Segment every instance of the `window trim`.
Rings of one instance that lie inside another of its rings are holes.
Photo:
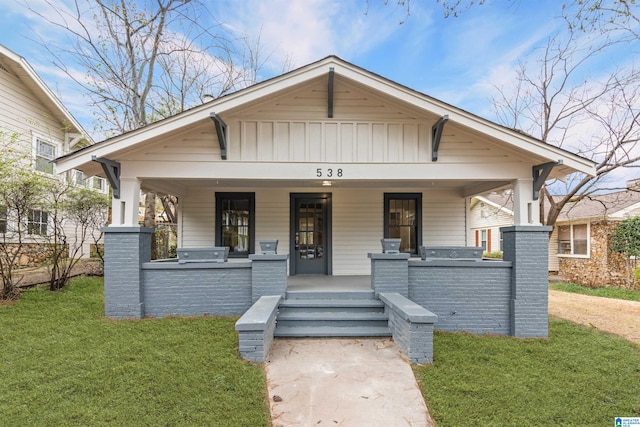
[[[27,234],[33,236],[46,236],[48,232],[49,224],[49,214],[47,211],[40,209],[30,209],[27,218]],[[32,215],[37,212],[39,213],[39,217],[37,222],[32,220]],[[37,233],[32,232],[34,225],[36,225],[38,229]],[[42,221],[42,216],[45,215],[46,217],[44,220],[45,222]],[[43,233],[42,226],[44,226],[44,231]]]
[[[418,255],[420,246],[422,246],[422,229],[423,225],[422,212],[422,201],[423,193],[384,193],[384,203],[383,234],[384,238],[388,238],[390,229],[389,219],[390,207],[390,200],[415,200],[416,204],[416,253],[411,252],[412,255]]]
[[[218,247],[222,246],[222,235],[221,231],[222,225],[222,209],[221,209],[223,201],[232,200],[249,199],[249,249],[247,254],[236,254],[231,250],[234,248],[230,248],[229,255],[230,258],[246,258],[251,254],[255,254],[255,247],[256,243],[255,238],[255,192],[215,192],[215,243]]]
[[[567,258],[581,258],[586,259],[590,258],[590,247],[591,239],[590,226],[590,222],[573,223],[558,225],[557,228],[558,229],[557,236],[557,256]],[[574,226],[580,226],[585,224],[587,227],[587,243],[586,254],[574,254]],[[570,227],[570,236],[571,254],[562,254],[560,246],[561,242],[560,235],[560,227],[565,226]]]
[[[53,160],[59,155],[61,144],[50,138],[37,134],[32,134],[32,154],[33,170],[38,173],[44,174],[48,176],[56,176],[56,171],[55,164],[52,162],[50,163],[52,168],[51,172],[43,171],[37,169],[38,147],[38,142],[42,142],[49,145],[53,146],[54,151],[52,160]]]

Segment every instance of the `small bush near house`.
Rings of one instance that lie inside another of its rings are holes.
[[[503,252],[499,251],[496,251],[492,252],[484,252],[483,254],[483,258],[502,259],[503,257]]]
[[[510,337],[482,336],[460,333],[436,333],[434,337],[434,364],[427,366],[415,366],[415,373],[424,393],[430,412],[440,427],[485,426],[595,426],[614,425],[615,417],[640,417],[640,349],[626,340],[568,322],[550,319],[550,339],[517,339]]]
[[[0,305],[0,365],[3,369],[0,378],[0,426],[175,426],[182,425],[207,426],[269,426],[270,418],[266,400],[265,376],[260,367],[239,359],[233,318],[176,318],[111,321],[103,317],[103,287],[100,277],[73,279],[69,286],[54,294],[41,288],[25,291],[21,299],[15,303]]]

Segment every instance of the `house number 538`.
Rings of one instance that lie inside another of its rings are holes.
[[[341,168],[337,169],[328,168],[326,169],[321,168],[317,168],[316,172],[316,176],[319,177],[342,177],[343,175],[343,171]]]

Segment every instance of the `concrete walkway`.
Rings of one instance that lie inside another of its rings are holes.
[[[296,426],[361,426],[365,427],[386,426],[433,426],[432,422],[410,365],[402,356],[396,344],[390,338],[326,339],[275,339],[265,365],[273,427]]]

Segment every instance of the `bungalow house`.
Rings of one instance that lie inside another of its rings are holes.
[[[549,272],[557,274],[564,280],[587,286],[627,286],[627,260],[610,249],[610,238],[618,223],[626,218],[640,214],[640,193],[637,188],[637,183],[630,183],[627,190],[589,196],[566,204],[559,216],[549,241]],[[479,238],[486,251],[501,251],[495,241],[500,238],[499,228],[513,224],[513,215],[510,209],[513,205],[512,194],[508,191],[473,197],[471,204],[471,230],[470,243]]]
[[[57,176],[58,170],[51,160],[91,142],[80,125],[38,75],[26,60],[0,44],[0,91],[2,95],[0,105],[0,149],[9,151],[24,164],[24,168],[30,168],[46,177],[53,179],[69,179],[77,185],[88,186],[107,193],[107,181],[101,177],[86,178],[79,170],[69,170],[65,176]],[[29,265],[38,262],[47,250],[47,245],[42,244],[37,235],[45,234],[51,226],[47,212],[34,208],[28,216],[28,229],[31,234],[25,239],[26,247],[19,259],[20,265]],[[16,242],[9,237],[14,215],[4,207],[0,205],[0,231],[3,243],[10,244]],[[67,223],[65,229],[70,244],[82,240],[70,237],[75,235],[75,224]],[[90,254],[88,241],[80,251],[86,256]]]
[[[293,306],[307,304],[312,292],[296,295],[291,284],[313,284],[319,299],[336,309],[355,299],[351,284],[363,279],[374,302],[384,294],[395,294],[438,315],[437,328],[523,336],[547,336],[547,249],[549,228],[539,226],[537,191],[546,178],[560,178],[575,171],[594,174],[594,163],[516,131],[505,128],[382,77],[335,57],[331,56],[147,126],[87,147],[56,160],[59,171],[74,169],[108,177],[114,189],[111,225],[106,229],[105,306],[107,317],[221,314],[239,315],[267,296],[276,296],[279,308],[275,336],[294,335],[295,326],[285,326],[285,315]],[[482,262],[463,252],[468,239],[470,197],[504,186],[513,189],[515,225],[504,230],[505,261]],[[141,188],[179,197],[178,245],[181,260],[149,262],[149,230],[138,227],[138,207]],[[356,327],[346,321],[341,328],[299,326],[300,335],[344,334]],[[381,238],[399,238],[399,253],[381,253]],[[228,262],[215,262],[216,248],[203,255],[205,247],[227,247]],[[385,333],[383,329],[364,329],[351,334]],[[271,247],[261,248],[258,243],[271,240]],[[299,313],[296,319],[302,321],[309,313]],[[335,313],[324,321],[339,320]],[[387,297],[386,307],[395,304]]]

